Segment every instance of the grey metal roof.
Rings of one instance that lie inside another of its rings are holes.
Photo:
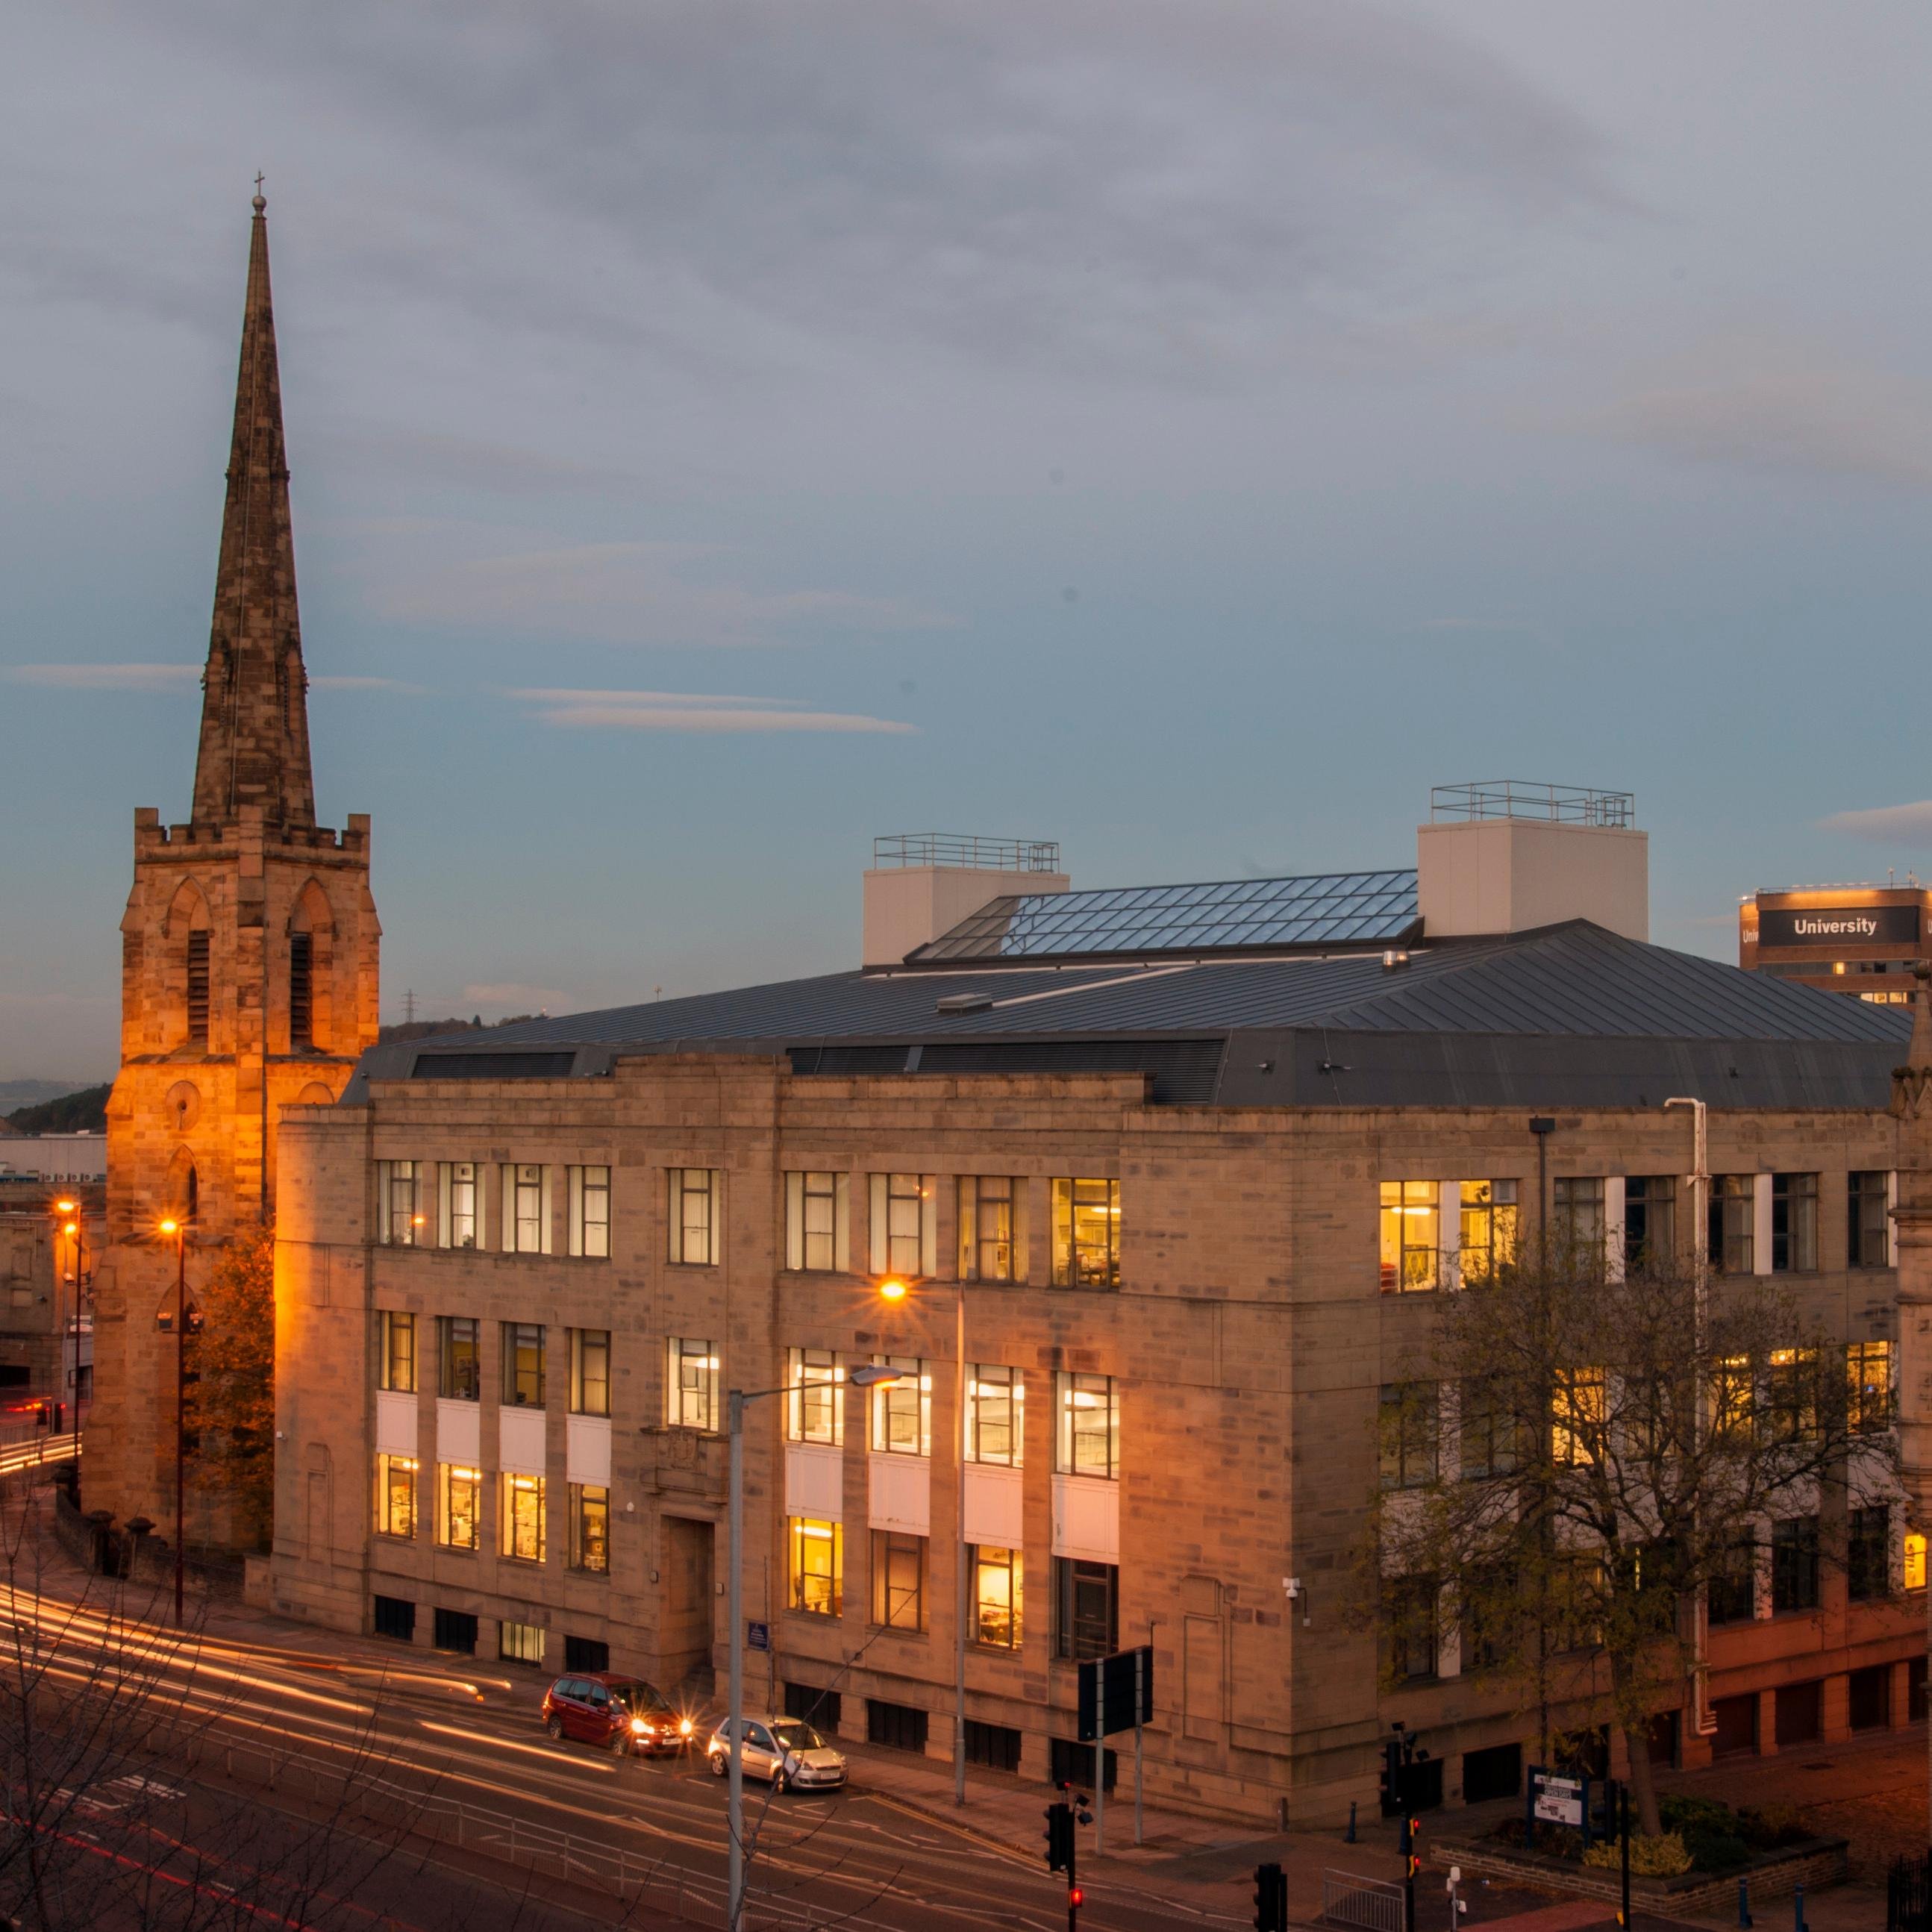
[[[1151,957],[1347,945],[1399,946],[1416,932],[1419,918],[1417,872],[1411,869],[1011,896],[995,899],[906,958],[908,965],[923,967],[998,959]]]
[[[1439,942],[1386,968],[1380,955],[830,975],[471,1031],[370,1049],[344,1098],[366,1098],[369,1078],[526,1077],[605,1072],[616,1053],[682,1048],[788,1053],[800,1072],[1142,1069],[1154,1081],[1156,1098],[1240,1104],[1508,1104],[1533,1090],[1536,1104],[1657,1104],[1667,1092],[1696,1091],[1714,1104],[1882,1106],[1886,1072],[1910,1030],[1907,1010],[1877,1006],[1622,938],[1580,920],[1508,938]],[[1278,1055],[1288,1077],[1256,1082],[1252,1067]]]

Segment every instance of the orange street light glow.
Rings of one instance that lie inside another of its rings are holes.
[[[178,1232],[179,1224],[172,1219],[164,1219],[159,1223],[159,1230],[164,1235],[172,1235]]]
[[[79,1203],[70,1199],[62,1199],[55,1204],[57,1212],[64,1214],[71,1214],[76,1210]]]
[[[895,1302],[904,1299],[908,1292],[908,1283],[901,1277],[889,1276],[878,1283],[878,1292],[884,1300]]]
[[[78,1223],[70,1222],[65,1224],[63,1232],[70,1238],[78,1233]]]

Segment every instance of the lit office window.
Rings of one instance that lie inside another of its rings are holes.
[[[974,1642],[1004,1649],[1017,1649],[1021,1642],[1023,1564],[1020,1551],[981,1544],[969,1547],[972,1597],[970,1633]]]
[[[1055,1377],[1057,1396],[1056,1468],[1058,1473],[1117,1478],[1119,1466],[1119,1426],[1116,1384],[1112,1378],[1095,1374],[1060,1372]]]
[[[406,1539],[415,1537],[417,1517],[416,1491],[418,1465],[415,1459],[380,1452],[376,1457],[375,1517],[377,1534]]]
[[[792,1441],[836,1445],[843,1443],[844,1366],[836,1352],[831,1350],[794,1348],[788,1350],[787,1438]]]
[[[812,1519],[788,1518],[789,1601],[791,1610],[836,1618],[842,1612],[842,1528],[840,1524]]]
[[[568,1252],[574,1257],[606,1259],[610,1255],[610,1170],[608,1166],[572,1166],[568,1170]]]
[[[1053,1180],[1053,1286],[1116,1289],[1120,1286],[1120,1184],[1117,1180],[1076,1178]]]
[[[716,1264],[721,1258],[720,1184],[722,1176],[718,1170],[688,1168],[669,1169],[668,1259],[673,1263],[691,1265]]]
[[[844,1173],[802,1170],[785,1174],[787,1267],[794,1271],[849,1272],[849,1177]]]
[[[1846,1346],[1849,1424],[1856,1433],[1875,1433],[1891,1427],[1894,1420],[1893,1374],[1894,1346],[1888,1340],[1854,1342]]]
[[[569,1484],[570,1529],[569,1562],[572,1568],[587,1573],[608,1574],[609,1568],[609,1490],[604,1485]]]
[[[412,1161],[386,1160],[377,1162],[377,1224],[380,1240],[385,1245],[414,1246],[424,1243],[424,1220],[418,1207],[418,1174],[424,1164]]]
[[[1514,1263],[1516,1253],[1519,1210],[1516,1182],[1513,1180],[1462,1181],[1460,1184],[1460,1265],[1462,1281],[1469,1285],[1483,1285],[1495,1280],[1500,1270]]]
[[[667,1393],[667,1423],[674,1426],[714,1432],[718,1427],[720,1365],[715,1345],[708,1340],[673,1337],[668,1341]]]
[[[973,1364],[968,1369],[965,1447],[968,1461],[1011,1467],[1019,1467],[1022,1461],[1024,1377],[1019,1370],[1000,1365]]]
[[[1380,1184],[1380,1286],[1384,1293],[1425,1292],[1437,1288],[1440,1278],[1440,1184],[1436,1181],[1384,1181]]]
[[[542,1626],[510,1622],[500,1623],[500,1659],[541,1667],[544,1660],[547,1634]]]
[[[544,1560],[546,1522],[544,1478],[526,1474],[506,1472],[501,1477],[501,1553],[509,1558],[539,1564]]]
[[[482,1477],[479,1471],[453,1464],[440,1463],[436,1466],[437,1490],[436,1541],[448,1547],[474,1550],[478,1547]]]
[[[878,1453],[917,1455],[930,1454],[931,1378],[921,1360],[910,1358],[874,1357],[874,1362],[901,1372],[897,1380],[875,1385],[872,1390],[871,1448]]]

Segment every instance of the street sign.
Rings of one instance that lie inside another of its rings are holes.
[[[1077,1741],[1087,1743],[1151,1721],[1153,1714],[1153,1649],[1150,1644],[1079,1664]]]
[[[770,1649],[770,1636],[769,1623],[763,1622],[748,1622],[746,1628],[746,1643],[748,1648],[754,1651],[769,1652]]]
[[[1586,1787],[1583,1780],[1542,1772],[1532,1772],[1532,1782],[1533,1816],[1538,1820],[1581,1828],[1584,1820]]]

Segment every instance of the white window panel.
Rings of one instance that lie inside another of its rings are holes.
[[[376,1397],[376,1448],[381,1452],[416,1459],[418,1454],[418,1397],[412,1391],[378,1390]]]
[[[608,1418],[574,1414],[566,1418],[566,1480],[570,1484],[610,1486],[611,1424]]]
[[[1605,1265],[1607,1278],[1614,1282],[1624,1280],[1625,1264],[1624,1220],[1626,1209],[1626,1189],[1624,1177],[1611,1176],[1604,1178]],[[1450,1674],[1438,1668],[1439,1675]]]
[[[1758,1275],[1769,1275],[1772,1271],[1773,1218],[1773,1174],[1766,1172],[1754,1175],[1753,1272]]]
[[[785,1473],[785,1510],[788,1515],[833,1522],[842,1522],[844,1450],[842,1447],[812,1443],[790,1443],[786,1445]]]
[[[964,1466],[964,1539],[968,1543],[1015,1549],[1024,1548],[1024,1470],[1000,1466],[969,1464]]]
[[[436,1460],[471,1468],[480,1467],[479,1402],[466,1400],[439,1399],[437,1404]]]
[[[1055,1474],[1052,1480],[1052,1553],[1055,1556],[1117,1564],[1119,1562],[1119,1484],[1107,1479]]]
[[[930,1459],[887,1454],[869,1455],[868,1521],[872,1528],[930,1536]]]
[[[500,1444],[497,1467],[506,1473],[540,1476],[546,1473],[546,1412],[542,1409],[505,1408],[499,1411]]]

